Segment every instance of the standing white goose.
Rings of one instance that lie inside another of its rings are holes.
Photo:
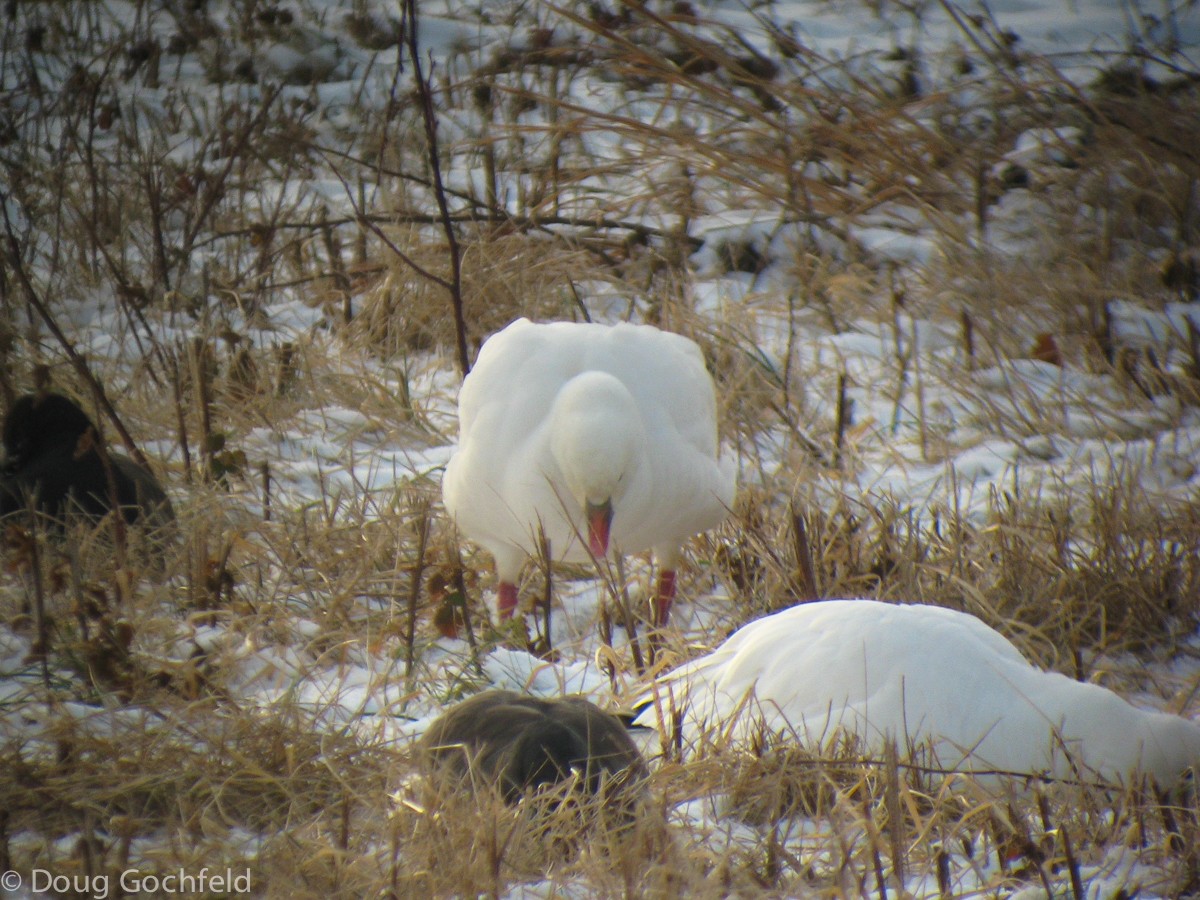
[[[858,735],[870,749],[878,750],[886,738],[932,746],[941,765],[954,770],[1048,773],[1060,778],[1091,770],[1116,781],[1139,769],[1167,784],[1174,783],[1189,766],[1200,766],[1200,725],[1178,716],[1136,708],[1110,690],[1033,667],[1007,639],[972,615],[934,606],[890,604],[866,600],[833,600],[800,605],[746,624],[712,652],[671,672],[657,683],[660,710],[669,702],[685,712],[684,729],[691,738],[707,727],[737,739],[753,736],[757,723],[815,744],[830,738],[839,728]],[[641,713],[636,724],[658,726],[653,704]]]
[[[553,559],[579,561],[606,556],[612,543],[620,553],[653,550],[660,567],[653,620],[665,625],[675,590],[675,572],[684,540],[723,521],[733,500],[736,484],[731,464],[719,459],[714,385],[698,346],[687,338],[644,325],[536,324],[521,318],[487,339],[459,394],[459,444],[443,478],[443,501],[463,533],[492,553],[498,571],[500,616],[510,618],[517,604],[517,581],[524,559],[536,551],[539,527],[548,539]]]

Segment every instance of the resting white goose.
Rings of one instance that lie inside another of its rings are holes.
[[[629,554],[653,549],[659,568],[653,621],[665,625],[675,591],[675,571],[684,541],[722,522],[736,493],[733,466],[719,458],[714,384],[698,346],[687,338],[646,325],[536,324],[521,318],[487,339],[459,394],[459,445],[442,479],[444,502],[463,534],[492,553],[497,567],[499,615],[508,619],[517,605],[517,582],[524,559],[536,551],[540,524],[555,560],[579,561],[604,557],[611,547]]]
[[[858,735],[870,749],[879,750],[885,738],[897,739],[898,747],[932,745],[939,765],[954,770],[1047,773],[1063,779],[1093,772],[1117,781],[1140,769],[1166,784],[1174,783],[1189,766],[1200,766],[1200,725],[1178,716],[1136,708],[1110,690],[1033,667],[1007,639],[972,615],[932,606],[890,604],[868,600],[832,600],[800,605],[746,624],[712,652],[668,673],[656,686],[662,709],[669,697],[678,710],[686,703],[684,734],[694,739],[700,728],[712,728],[737,740],[753,735],[756,720],[813,745],[828,739],[840,728]],[[636,724],[658,727],[653,704],[641,712]]]

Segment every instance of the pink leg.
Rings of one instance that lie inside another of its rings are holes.
[[[654,620],[654,627],[659,628],[665,627],[668,621],[676,587],[676,572],[672,569],[662,569],[659,574],[655,601]]]
[[[517,586],[511,582],[499,582],[498,593],[498,608],[501,621],[511,619],[518,603],[518,595]]]

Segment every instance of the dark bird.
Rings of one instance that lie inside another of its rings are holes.
[[[528,791],[577,777],[581,786],[592,793],[636,791],[647,776],[646,765],[621,720],[581,697],[544,700],[505,690],[490,690],[474,696],[452,707],[431,725],[416,746],[423,765],[464,782],[471,771],[499,787],[508,802],[515,802]]]
[[[4,461],[0,469],[0,517],[24,511],[31,496],[38,511],[61,523],[73,511],[94,519],[103,518],[113,507],[114,498],[126,522],[158,527],[173,521],[174,515],[166,493],[151,472],[124,456],[103,449],[95,425],[75,402],[59,394],[43,392],[21,396],[7,413],[3,428]]]

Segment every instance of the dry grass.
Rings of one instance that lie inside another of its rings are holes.
[[[607,280],[610,276],[591,255],[567,245],[533,235],[485,233],[463,246],[462,277],[466,311],[474,333],[481,336],[492,333],[522,315],[541,321],[578,318],[580,313],[579,282]],[[403,356],[451,345],[453,332],[451,312],[437,286],[419,275],[406,263],[391,259],[387,272],[364,290],[348,336],[360,339],[387,356]],[[404,243],[409,257],[420,267],[435,269],[445,264],[445,244],[421,244],[419,234]]]
[[[943,784],[900,752],[869,760],[854,745],[712,747],[656,768],[644,810],[615,828],[585,809],[536,810],[414,782],[405,749],[388,726],[480,685],[479,656],[506,639],[485,622],[486,558],[458,542],[438,509],[436,472],[371,492],[343,460],[321,458],[320,497],[303,499],[267,465],[293,429],[353,446],[355,433],[416,452],[444,445],[453,431],[452,312],[438,284],[448,267],[418,128],[395,86],[387,114],[354,147],[325,145],[314,105],[290,92],[225,90],[139,108],[127,92],[171,81],[171,56],[145,50],[150,15],[129,26],[86,4],[66,4],[67,26],[5,25],[13,80],[32,85],[36,66],[69,67],[79,46],[106,48],[89,75],[68,79],[56,103],[37,91],[15,124],[29,153],[3,159],[12,209],[0,288],[0,389],[11,398],[34,362],[50,362],[58,387],[86,399],[91,389],[23,291],[23,272],[103,383],[133,435],[165,456],[182,538],[157,577],[113,553],[108,525],[78,539],[74,556],[40,543],[41,603],[19,548],[0,585],[5,640],[40,649],[7,673],[0,761],[0,867],[75,875],[246,866],[268,897],[502,895],[524,881],[591,896],[813,896],[1005,894],[1031,886],[1072,897],[1081,867],[1103,872],[1140,860],[1163,882],[1125,887],[1175,897],[1200,885],[1200,809],[1193,789],[1167,796],[1136,786]],[[472,344],[519,314],[545,319],[627,314],[695,337],[719,383],[724,438],[740,457],[746,487],[728,524],[696,542],[680,590],[695,597],[717,577],[727,589],[707,644],[751,617],[816,594],[916,600],[968,610],[1002,631],[1042,665],[1157,695],[1172,709],[1194,714],[1196,685],[1153,683],[1113,662],[1187,654],[1200,617],[1200,521],[1194,492],[1165,503],[1142,489],[1149,461],[1115,455],[1088,481],[1023,481],[993,496],[982,519],[945,497],[920,508],[883,492],[852,491],[865,463],[895,445],[896,458],[945,465],[970,443],[924,405],[952,385],[971,403],[970,424],[1040,453],[1039,438],[1072,437],[1054,400],[975,382],[974,374],[1053,356],[1068,372],[1107,377],[1125,407],[1162,414],[1139,428],[1147,440],[1181,423],[1200,392],[1195,334],[1149,349],[1113,331],[1112,302],[1130,298],[1152,309],[1195,296],[1197,102],[1190,80],[1133,88],[1117,68],[1085,91],[1042,62],[977,52],[953,92],[921,86],[921,46],[897,61],[820,59],[778,27],[770,61],[729,32],[702,31],[683,8],[602,16],[581,6],[515,17],[510,51],[484,61],[464,51],[438,73],[439,114],[455,126],[442,149],[463,251],[461,277]],[[706,237],[704,216],[732,208],[774,224],[706,246],[715,268],[738,273],[746,293],[717,299],[701,291],[688,261]],[[814,353],[815,337],[873,329],[895,348],[892,374],[864,384],[849,359]],[[1029,166],[1021,193],[1004,157],[1029,127],[1081,128],[1068,164]],[[927,259],[896,265],[864,245],[856,228],[901,212],[932,242]],[[303,688],[363,668],[387,701],[352,714]],[[434,622],[464,564],[470,643],[447,650]],[[344,185],[355,216],[339,220],[301,192],[260,188],[303,182],[312,172]],[[202,15],[175,23],[215,72],[220,41]],[[1029,222],[1020,255],[994,253],[977,239],[1013,222]],[[313,316],[298,330],[271,321],[271,302],[300,296]],[[227,40],[267,41],[283,24],[240,18]],[[106,310],[107,345],[75,317],[77,297]],[[887,397],[894,421],[872,421],[838,398]],[[178,128],[193,133],[205,151],[184,165],[169,151]],[[612,653],[617,684],[639,680],[628,651]],[[911,344],[915,321],[938,323],[939,346]],[[662,649],[659,665],[696,651],[680,638]],[[596,84],[605,102],[584,106],[573,88]],[[964,47],[987,46],[985,30],[964,33]],[[1117,428],[1097,412],[1095,434]]]

